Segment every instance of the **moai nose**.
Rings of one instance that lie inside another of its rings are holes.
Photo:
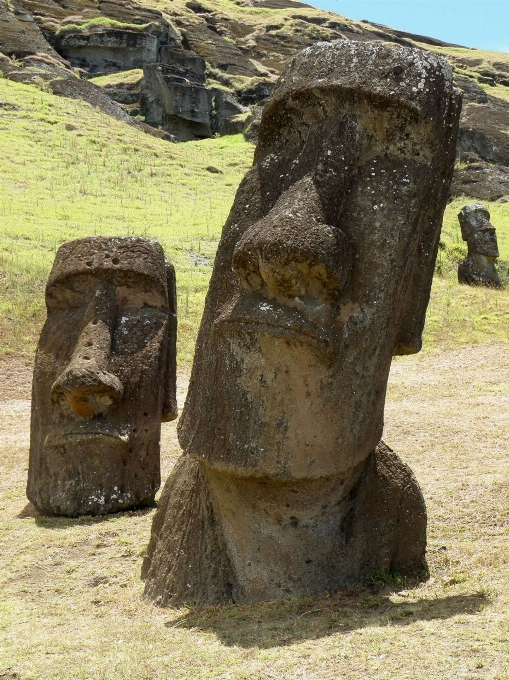
[[[54,383],[51,392],[52,399],[68,405],[72,411],[87,418],[106,412],[114,403],[118,402],[123,393],[123,386],[118,377],[108,371],[108,366],[111,348],[111,331],[115,316],[112,302],[104,299],[104,292],[97,292],[85,315],[89,318],[79,336],[75,349],[68,365]]]
[[[317,300],[331,302],[340,294],[347,284],[352,266],[352,250],[348,237],[339,229],[324,223],[317,197],[309,182],[301,181],[279,200],[267,216],[250,227],[237,244],[233,256],[232,266],[244,288],[252,292],[258,292],[269,298],[289,299],[306,296]]]

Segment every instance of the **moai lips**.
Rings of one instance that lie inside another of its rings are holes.
[[[159,442],[161,421],[174,419],[176,415],[176,298],[174,269],[165,259],[160,245],[147,239],[92,237],[63,244],[57,254],[46,288],[47,319],[40,337],[34,368],[30,457],[27,496],[40,511],[70,516],[109,513],[152,502],[160,483]]]
[[[458,214],[463,240],[467,241],[468,249],[468,256],[458,265],[458,279],[460,283],[490,287],[501,288],[501,283],[494,264],[499,255],[495,226],[490,223],[490,214],[486,207],[481,204],[471,204],[464,207]]]
[[[337,591],[391,568],[410,575],[425,569],[426,511],[417,482],[408,468],[382,441],[384,400],[392,355],[414,353],[420,349],[442,218],[453,168],[460,102],[448,64],[434,55],[386,44],[341,42],[315,45],[297,55],[282,75],[264,111],[253,167],[244,178],[222,235],[199,334],[189,391],[178,432],[184,455],[167,482],[155,519],[143,569],[147,596],[161,603],[238,601],[243,602]]]

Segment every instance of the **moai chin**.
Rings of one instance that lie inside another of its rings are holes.
[[[490,223],[490,214],[487,208],[481,204],[471,204],[464,207],[458,215],[463,240],[467,241],[468,253],[466,258],[458,265],[458,281],[465,284],[499,288],[501,283],[495,267],[495,262],[499,255],[495,226]]]
[[[160,485],[160,466],[159,447],[161,422],[176,418],[176,297],[174,268],[166,261],[160,244],[143,238],[90,237],[63,244],[58,251],[46,288],[47,318],[39,340],[33,376],[31,434],[27,497],[41,512],[70,516],[108,513],[151,503]]]
[[[178,433],[184,453],[166,484],[155,518],[143,570],[147,596],[159,603],[253,601],[337,591],[391,568],[409,575],[425,568],[426,512],[420,489],[409,468],[381,441],[386,384],[393,355],[419,352],[443,213],[452,174],[461,101],[447,63],[431,53],[383,44],[346,42],[316,44],[297,55],[281,77],[264,111],[253,166],[241,183],[219,245],[198,340],[189,391]]]

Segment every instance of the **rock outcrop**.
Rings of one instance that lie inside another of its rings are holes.
[[[14,0],[8,5],[0,0],[0,52],[20,58],[43,52],[61,60],[62,68],[69,67],[68,59],[85,79],[94,74],[148,66],[146,86],[125,92],[119,77],[119,89],[109,83],[105,90],[131,116],[144,116],[155,129],[160,129],[172,139],[195,139],[214,134],[231,134],[243,130],[249,140],[256,141],[257,123],[243,111],[233,116],[222,116],[220,98],[215,102],[217,89],[225,91],[242,107],[254,109],[263,105],[283,67],[298,51],[319,41],[384,41],[444,54],[454,67],[457,86],[464,92],[465,104],[461,122],[456,171],[451,191],[455,195],[465,194],[483,200],[495,200],[509,193],[509,154],[505,130],[509,129],[509,58],[501,53],[482,53],[433,38],[401,31],[367,21],[353,21],[334,13],[320,10],[294,0],[237,0],[232,7],[210,0],[174,0],[164,6],[164,14],[142,4],[120,0],[74,0],[73,5],[47,0]],[[166,46],[182,48],[206,60],[205,83],[199,84],[212,94],[204,93],[194,82],[190,83],[193,89],[177,87],[165,68],[158,69],[154,64],[170,65],[162,56]]]
[[[165,62],[145,65],[144,70],[144,78],[141,102],[141,109],[148,124],[161,127],[182,142],[191,139],[211,137],[212,133],[212,92],[205,87],[205,61],[197,55],[182,48],[165,49],[162,57]]]
[[[158,61],[159,51],[159,41],[157,37],[149,32],[139,30],[110,28],[98,31],[84,33],[78,30],[66,32],[57,35],[55,41],[55,49],[73,66],[83,70],[90,74],[99,74],[142,68],[146,64]]]
[[[420,488],[408,467],[381,440],[386,387],[392,355],[419,352],[445,205],[453,169],[461,99],[446,61],[422,51],[379,43],[342,41],[333,44],[319,43],[298,54],[283,73],[263,112],[253,167],[241,183],[219,245],[197,343],[189,391],[179,427],[179,441],[185,453],[168,479],[155,519],[143,569],[147,596],[162,604],[244,602],[338,591],[391,568],[410,575],[425,570],[426,512]]]
[[[0,53],[10,57],[21,58],[41,53],[49,55],[56,60],[60,60],[58,53],[52,48],[41,31],[40,27],[23,4],[13,0],[8,5],[4,0],[0,0]]]
[[[459,85],[464,87],[465,99],[462,112],[457,151],[460,164],[456,171],[452,190],[457,196],[462,194],[485,200],[495,200],[509,193],[509,134],[509,105],[497,98],[487,95],[481,88],[470,83],[465,87],[464,79],[459,79]]]
[[[53,94],[70,98],[83,100],[98,108],[107,114],[130,125],[134,124],[133,119],[105,93],[103,89],[90,82],[79,78],[70,70],[65,68],[49,55],[42,54],[26,57],[19,62],[11,59],[0,54],[0,72],[5,77],[16,82],[27,84],[35,84],[39,86],[42,82]]]

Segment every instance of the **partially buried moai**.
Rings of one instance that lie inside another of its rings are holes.
[[[465,284],[499,288],[501,283],[494,263],[499,256],[495,226],[490,223],[490,214],[487,208],[481,204],[471,204],[464,207],[458,215],[463,240],[467,241],[468,249],[467,257],[461,261],[458,267],[458,281]]]
[[[220,242],[202,321],[187,400],[178,431],[184,453],[167,482],[153,524],[143,570],[147,596],[159,603],[253,601],[339,590],[391,568],[409,575],[425,569],[426,513],[422,495],[411,470],[381,441],[385,395],[392,355],[419,352],[445,203],[453,169],[460,105],[449,64],[431,53],[377,43],[318,43],[296,56],[282,75],[264,111],[253,166],[241,184]]]
[[[161,245],[145,238],[90,237],[63,244],[58,251],[46,288],[47,318],[39,340],[33,376],[31,435],[27,496],[40,511],[68,516],[109,513],[150,503],[160,485],[160,464],[159,447],[161,422],[176,418],[176,297],[174,268],[165,259]]]

